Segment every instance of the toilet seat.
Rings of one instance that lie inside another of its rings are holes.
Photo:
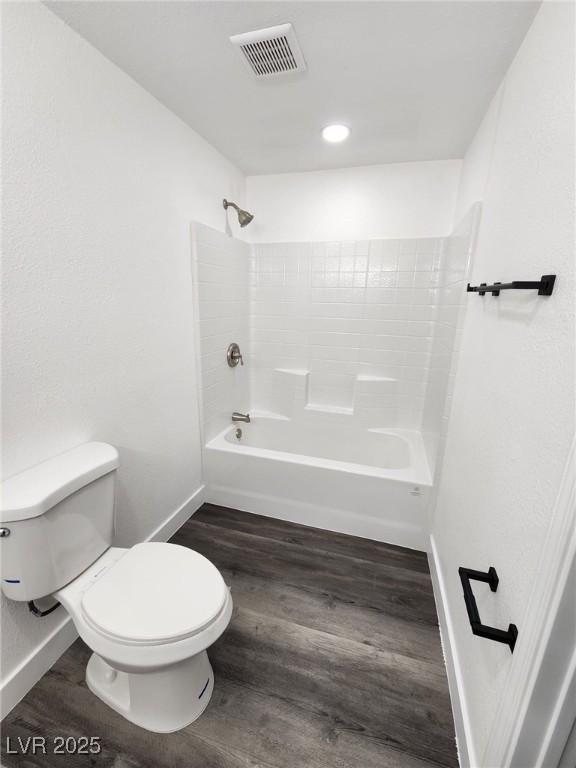
[[[159,645],[175,643],[200,633],[220,616],[228,596],[228,589],[217,568],[205,557],[186,547],[165,543],[143,543],[135,546],[97,578],[81,596],[81,610],[83,618],[93,631],[113,641],[128,645]]]

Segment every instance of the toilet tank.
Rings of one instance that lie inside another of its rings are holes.
[[[9,599],[28,601],[49,595],[73,580],[111,546],[113,532],[115,471],[119,464],[118,453],[114,447],[105,443],[91,442],[77,447],[10,478],[3,483],[0,493],[0,571],[2,590]]]

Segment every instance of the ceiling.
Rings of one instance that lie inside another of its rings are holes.
[[[515,54],[538,8],[539,2],[361,2],[245,2],[158,2],[48,1],[49,8],[248,174],[265,174],[395,162],[445,159],[462,157],[491,98]],[[263,82],[256,80],[243,64],[238,51],[228,40],[230,35],[291,21],[307,63],[307,71]],[[321,128],[336,121],[349,125],[352,135],[343,145],[327,145],[321,138]]]

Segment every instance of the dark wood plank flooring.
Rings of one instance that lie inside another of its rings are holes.
[[[79,639],[4,721],[2,742],[35,735],[101,736],[103,751],[97,756],[3,755],[4,766],[24,768],[63,766],[131,768],[427,768],[434,766],[457,766],[453,723],[427,560],[423,553],[205,504],[171,540],[205,554],[217,566],[232,589],[235,608],[230,627],[209,652],[217,683],[209,708],[197,722],[175,734],[155,735],[133,726],[93,696],[85,686],[84,674],[90,651]]]

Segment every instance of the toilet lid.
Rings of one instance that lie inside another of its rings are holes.
[[[207,558],[186,547],[165,543],[145,543],[134,546],[90,587],[82,596],[82,609],[87,622],[97,631],[127,643],[156,644],[171,642],[196,634],[215,619],[226,601],[227,588],[219,571]]]

